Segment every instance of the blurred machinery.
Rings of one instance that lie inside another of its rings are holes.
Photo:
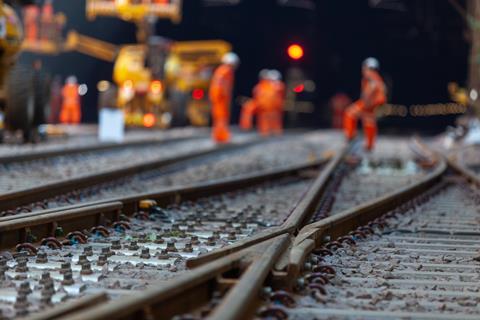
[[[3,140],[4,129],[13,131],[22,130],[24,141],[35,141],[39,125],[46,122],[50,89],[49,76],[42,71],[42,64],[40,60],[36,61],[34,66],[24,66],[16,63],[17,57],[21,50],[27,50],[49,54],[59,52],[57,42],[65,20],[63,16],[54,14],[51,1],[46,1],[42,9],[32,5],[31,1],[7,1],[0,1],[0,61],[1,65],[0,72],[0,125],[1,129],[0,140]],[[21,20],[13,8],[12,4],[24,5],[27,30],[27,41],[24,41],[24,31]]]
[[[206,94],[214,68],[220,63],[223,55],[231,49],[231,45],[223,41],[208,41],[174,42],[168,39],[154,35],[154,25],[157,18],[169,18],[174,22],[181,21],[181,0],[105,1],[89,0],[87,4],[87,16],[92,19],[101,16],[111,16],[137,24],[137,44],[117,46],[73,32],[69,33],[65,47],[69,50],[74,50],[114,63],[113,84],[105,81],[100,82],[98,86],[100,92],[99,107],[121,108],[125,110],[126,125],[163,128],[172,125],[184,125],[189,122],[200,126],[208,124],[209,107]]]
[[[70,31],[65,47],[107,61],[114,63],[113,84],[103,80],[97,85],[100,92],[99,107],[124,108],[126,122],[128,126],[165,127],[172,125],[183,125],[189,123],[199,126],[208,125],[210,108],[208,98],[206,94],[214,68],[220,63],[223,55],[231,50],[231,45],[223,41],[198,41],[174,42],[161,37],[151,36],[147,44],[137,44],[117,46]]]

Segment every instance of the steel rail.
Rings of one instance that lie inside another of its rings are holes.
[[[298,276],[306,256],[310,253],[313,248],[318,246],[327,239],[335,239],[345,235],[359,227],[365,225],[402,204],[414,198],[440,181],[448,167],[446,161],[440,158],[437,167],[430,173],[418,181],[412,184],[373,200],[337,214],[305,226],[299,233],[295,239],[293,246],[290,252],[289,262],[285,280],[290,280],[289,283]]]
[[[12,192],[0,195],[0,211],[5,211],[46,199],[75,190],[86,187],[107,182],[148,171],[187,161],[221,152],[230,151],[261,143],[261,140],[255,139],[255,140],[242,143],[237,143],[189,153],[184,155],[172,157],[165,159],[150,161],[117,169],[113,169],[93,174],[88,174],[81,176],[47,184],[32,188]]]
[[[196,136],[194,137],[181,137],[162,139],[152,139],[135,141],[131,141],[120,143],[102,143],[94,145],[69,148],[57,148],[49,150],[28,152],[17,154],[0,156],[0,164],[6,164],[31,161],[76,154],[92,152],[113,150],[131,147],[137,147],[160,144],[166,144],[196,139],[201,137]]]
[[[190,200],[254,186],[269,181],[277,180],[286,177],[300,175],[306,170],[316,169],[327,162],[328,158],[305,164],[286,167],[281,169],[269,170],[252,174],[223,179],[181,187],[164,188],[153,192],[123,197],[119,197],[100,201],[22,214],[0,218],[0,249],[10,249],[16,245],[29,242],[33,239],[41,239],[49,237],[55,237],[58,230],[65,234],[76,231],[88,229],[101,225],[107,226],[122,219],[122,215],[131,216],[137,212],[139,202],[143,200],[155,200],[158,204],[165,205],[171,203],[177,203],[182,200]]]
[[[238,251],[261,242],[285,233],[293,234],[298,231],[304,221],[313,214],[317,203],[331,179],[333,174],[352,146],[350,145],[343,148],[340,152],[336,154],[319,174],[306,194],[295,207],[286,221],[281,226],[271,228],[252,237],[235,243],[229,246],[202,255],[198,257],[187,260],[187,267],[193,268]]]

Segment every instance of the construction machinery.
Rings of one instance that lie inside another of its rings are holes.
[[[125,113],[125,121],[128,126],[157,127],[164,128],[171,125],[183,125],[189,123],[199,126],[208,125],[209,115],[209,105],[207,93],[213,71],[221,62],[223,55],[231,50],[231,45],[227,42],[219,40],[203,41],[172,41],[163,37],[151,36],[147,44],[134,44],[118,46],[70,31],[65,44],[66,50],[74,50],[114,64],[113,73],[113,84],[103,80],[97,86],[100,94],[99,101],[99,107],[122,108]]]
[[[24,48],[24,30],[21,20],[11,5],[31,6],[31,1],[0,1],[0,122],[0,140],[3,140],[5,130],[17,131],[22,130],[24,142],[35,141],[39,125],[45,122],[50,91],[48,75],[42,71],[41,61],[37,61],[33,66],[25,66],[17,63],[18,56],[21,51],[29,48]],[[52,48],[54,40],[48,29],[47,24],[51,23],[50,27],[55,28],[60,27],[62,23],[62,17],[54,15],[47,5],[38,15],[37,19],[42,19],[41,30],[37,33],[38,39],[43,39],[43,43],[47,44],[48,50],[44,50],[42,45],[37,46],[32,44],[31,48],[40,51],[56,51]]]
[[[137,44],[133,44],[117,46],[73,32],[69,33],[65,46],[66,50],[74,50],[114,63],[113,83],[102,81],[98,86],[100,93],[100,107],[116,107],[124,109],[126,124],[130,126],[157,127],[163,128],[172,125],[182,125],[189,122],[195,125],[208,125],[209,106],[206,93],[213,70],[221,61],[222,56],[231,50],[230,44],[223,41],[203,41],[177,42],[154,35],[154,24],[157,18],[168,18],[177,23],[181,21],[181,0],[113,0],[107,1],[87,0],[86,9],[88,18],[93,19],[100,16],[117,18],[135,23],[137,27]]]

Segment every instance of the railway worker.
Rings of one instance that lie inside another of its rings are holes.
[[[259,75],[259,82],[255,87],[253,91],[253,98],[249,100],[243,105],[241,114],[240,127],[246,130],[251,129],[254,115],[257,115],[257,128],[260,134],[264,136],[268,136],[274,134],[280,135],[283,130],[283,112],[285,100],[285,84],[283,83],[281,73],[276,70],[262,70]]]
[[[62,105],[60,115],[60,122],[64,124],[79,124],[81,119],[81,107],[80,100],[79,87],[77,79],[75,76],[69,76],[66,81],[65,85],[63,86],[62,93]]]
[[[212,124],[212,137],[216,143],[227,143],[230,139],[229,123],[230,119],[230,107],[234,83],[234,73],[240,62],[239,58],[235,53],[231,52],[224,55],[222,59],[222,64],[215,70],[210,84],[209,97],[211,102]]]
[[[347,108],[344,118],[344,131],[346,136],[349,140],[353,139],[356,135],[358,118],[361,116],[366,138],[365,148],[370,151],[373,149],[375,143],[377,132],[377,128],[375,112],[376,108],[386,103],[386,89],[385,84],[379,72],[380,65],[378,60],[374,58],[368,58],[363,62],[362,71],[361,95],[360,99]]]
[[[39,32],[38,28],[39,24],[39,19],[40,11],[37,5],[33,4],[25,7],[24,12],[24,22],[25,36],[25,40],[31,42],[36,42],[39,37]]]

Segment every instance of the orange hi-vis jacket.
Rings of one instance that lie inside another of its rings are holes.
[[[386,87],[384,82],[382,78],[377,71],[373,70],[367,70],[367,74],[363,77],[362,81],[361,90],[361,99],[364,103],[364,107],[366,111],[373,111],[373,109],[386,103]]]
[[[271,133],[281,133],[283,126],[283,111],[285,99],[285,86],[282,81],[278,81],[266,79],[262,79],[256,86],[253,91],[253,98],[246,102],[242,108],[240,127],[244,129],[251,129],[253,120],[252,119],[255,114],[257,115],[257,127],[261,134],[268,135]]]
[[[78,84],[65,84],[62,90],[62,95],[63,99],[61,111],[60,116],[60,121],[63,123],[71,123],[75,124],[80,122],[81,116],[81,112],[80,97],[78,91]]]
[[[215,71],[212,78],[210,86],[209,95],[210,99],[212,103],[212,117],[215,119],[228,119],[230,115],[230,105],[231,101],[234,82],[234,69],[231,65],[223,64],[218,67]]]
[[[80,99],[78,91],[80,85],[76,84],[65,84],[62,90],[63,102],[63,106],[67,108],[75,108],[80,105]]]
[[[344,129],[345,135],[349,140],[356,136],[357,130],[357,121],[360,116],[362,119],[365,135],[366,143],[365,147],[369,150],[373,149],[375,144],[377,133],[377,127],[375,113],[376,108],[386,103],[386,88],[382,77],[374,70],[367,70],[362,80],[362,91],[361,98],[350,106],[347,109],[344,116]]]

